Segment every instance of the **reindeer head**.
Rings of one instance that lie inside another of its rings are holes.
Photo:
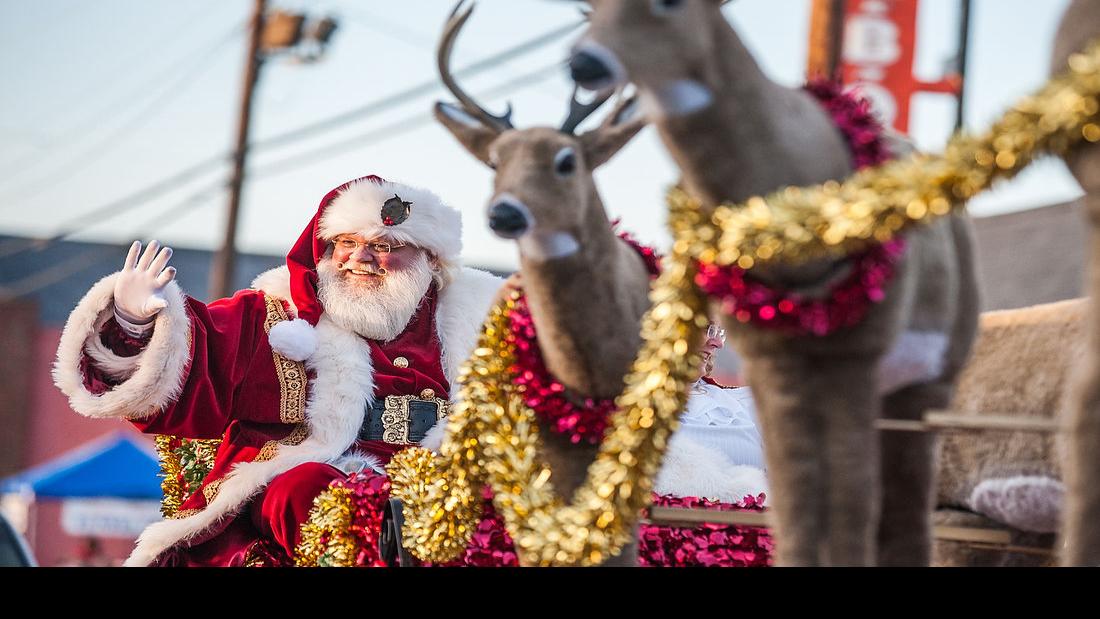
[[[687,114],[709,106],[714,99],[713,90],[723,82],[719,68],[722,61],[717,40],[718,28],[729,28],[721,11],[723,0],[589,0],[592,10],[589,14],[590,27],[585,35],[575,46],[570,62],[571,76],[584,89],[599,90],[632,80],[646,96],[647,107],[658,113]]]
[[[606,218],[592,179],[593,171],[612,157],[644,126],[644,120],[633,116],[636,107],[632,98],[621,98],[615,109],[599,127],[579,135],[574,134],[576,127],[611,96],[611,88],[587,104],[579,103],[574,89],[569,115],[560,129],[543,128],[515,129],[510,121],[511,109],[501,116],[490,114],[459,87],[449,69],[450,54],[459,31],[472,12],[473,5],[462,11],[464,1],[460,1],[451,13],[438,50],[438,66],[442,80],[459,101],[458,106],[440,102],[434,106],[435,116],[471,154],[495,170],[494,193],[487,208],[489,226],[499,237],[517,239],[522,254],[528,259],[545,260],[571,255],[579,249],[579,240],[589,223],[597,217]]]

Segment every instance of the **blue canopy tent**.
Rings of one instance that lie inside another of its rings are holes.
[[[36,499],[108,498],[136,500],[159,500],[162,496],[159,476],[159,463],[154,451],[151,447],[125,432],[117,432],[74,449],[52,460],[0,481],[0,493],[33,494]]]
[[[153,448],[131,433],[117,432],[89,442],[54,459],[0,481],[0,495],[6,495],[21,511],[21,520],[27,524],[26,537],[33,543],[35,536],[32,516],[36,502],[44,500],[61,501],[61,529],[70,535],[88,538],[132,538],[146,526],[160,518],[159,501],[162,496],[159,476],[159,463]]]

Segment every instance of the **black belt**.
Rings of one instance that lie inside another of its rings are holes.
[[[376,400],[368,409],[358,435],[359,440],[381,441],[399,445],[407,445],[421,442],[429,430],[447,415],[447,401],[436,397],[431,390],[427,390],[419,396],[400,396],[390,395],[381,400]]]

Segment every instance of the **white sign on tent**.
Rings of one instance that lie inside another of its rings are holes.
[[[61,522],[63,530],[70,535],[76,536],[110,538],[136,538],[147,525],[162,519],[160,503],[155,501],[107,499],[71,499],[63,502],[61,514]]]

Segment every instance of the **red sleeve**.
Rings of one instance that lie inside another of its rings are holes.
[[[140,353],[148,343],[152,330],[140,337],[133,337],[124,331],[113,316],[102,327],[100,333],[100,341],[115,354],[121,357],[131,357]]]
[[[173,435],[188,438],[217,438],[221,436],[241,404],[238,399],[240,389],[247,376],[258,347],[266,352],[267,346],[259,346],[264,336],[263,324],[266,312],[263,294],[255,291],[240,291],[233,298],[220,300],[208,305],[191,298],[186,299],[191,320],[191,355],[179,397],[163,411],[146,419],[132,421],[142,432]]]
[[[151,335],[151,331],[143,337],[136,338],[126,333],[112,316],[102,327],[99,334],[100,340],[110,351],[119,357],[126,358],[136,356],[145,348]],[[84,381],[84,387],[92,394],[100,395],[119,385],[124,381],[112,376],[102,368],[96,365],[95,361],[85,352],[81,355],[80,367]]]

